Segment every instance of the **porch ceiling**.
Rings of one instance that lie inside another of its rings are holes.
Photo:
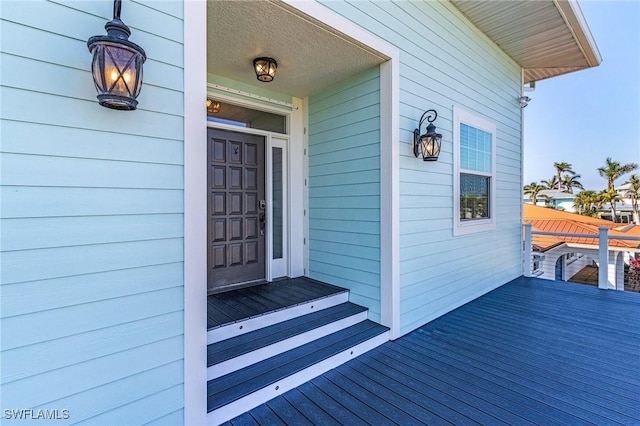
[[[482,31],[524,68],[524,83],[540,80],[599,65],[601,61],[601,57],[578,3],[574,0],[549,0],[537,1],[523,0],[501,1],[451,0],[455,6],[464,14]]]
[[[253,85],[260,85],[271,90],[302,98],[317,93],[345,79],[386,61],[387,57],[372,49],[281,2],[267,1],[209,1],[207,5],[207,72]],[[257,81],[253,68],[253,59],[262,56],[273,57],[278,63],[277,75],[273,81],[265,84]]]

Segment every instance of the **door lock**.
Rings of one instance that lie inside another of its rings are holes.
[[[259,215],[259,220],[260,234],[262,237],[265,233],[265,213],[263,212],[262,211]]]
[[[261,210],[265,210],[266,206],[266,201],[264,200],[260,200],[259,203],[259,209]]]

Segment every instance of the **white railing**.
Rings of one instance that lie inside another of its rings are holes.
[[[531,277],[540,275],[541,274],[533,269],[533,263],[543,261],[544,256],[533,252],[532,239],[533,235],[541,235],[563,237],[573,237],[598,239],[598,247],[593,247],[594,250],[598,249],[598,287],[605,289],[613,289],[624,290],[624,279],[621,280],[622,286],[609,282],[609,267],[616,264],[610,265],[609,244],[609,239],[622,240],[631,240],[640,242],[640,237],[634,236],[609,236],[609,227],[598,227],[598,234],[564,233],[556,232],[534,231],[532,224],[524,224],[524,261],[523,270],[524,276]],[[538,257],[535,261],[533,257]],[[628,251],[635,251],[631,249]]]

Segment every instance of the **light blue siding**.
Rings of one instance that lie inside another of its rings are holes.
[[[370,319],[380,321],[380,92],[379,69],[374,68],[348,80],[327,91],[309,98],[309,276],[350,289],[352,301],[369,308]]]
[[[447,2],[344,2],[322,1],[325,5],[400,49],[400,279],[400,297],[401,333],[405,333],[516,277],[521,274],[520,222],[521,154],[521,125],[520,110],[515,99],[520,93],[521,81],[520,67],[468,21],[453,5]],[[457,237],[453,237],[453,147],[452,110],[455,105],[496,123],[497,129],[497,227],[495,231]],[[434,124],[443,135],[442,150],[439,161],[426,163],[414,158],[411,150],[412,134],[422,113],[429,108],[437,109],[438,117]]]
[[[0,319],[2,323],[0,364],[1,406],[8,409],[69,409],[70,418],[57,424],[179,424],[183,422],[184,395],[183,204],[183,2],[123,1],[122,18],[132,29],[131,40],[144,47],[148,56],[138,110],[129,113],[99,107],[90,71],[91,56],[85,44],[88,37],[104,33],[104,23],[112,18],[113,1],[10,1],[2,3],[0,60],[2,72],[0,116],[1,240]]]

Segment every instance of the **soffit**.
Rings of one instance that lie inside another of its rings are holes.
[[[281,2],[267,1],[226,1],[219,0],[207,2],[207,72],[278,92],[300,97],[315,94],[347,78],[385,62],[389,58],[372,49]],[[253,69],[253,58],[264,56],[276,59],[278,66],[275,79],[268,83],[258,82]]]
[[[601,58],[579,6],[575,0],[541,0],[537,1],[525,0],[497,1],[463,0],[452,0],[455,6],[464,14],[483,32],[524,68],[523,82],[528,83],[600,65]]]

